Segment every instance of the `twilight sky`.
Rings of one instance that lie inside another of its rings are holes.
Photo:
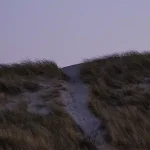
[[[74,64],[79,63],[84,59],[111,53],[129,50],[135,50],[141,51],[146,50],[150,50],[150,0],[0,0],[0,63],[17,62],[28,58],[33,60],[36,59],[48,59],[56,61],[58,65],[62,67]]]

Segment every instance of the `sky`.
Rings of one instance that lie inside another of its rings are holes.
[[[79,63],[86,59],[101,56],[118,52],[122,52],[131,50],[144,51],[150,50],[150,0],[0,0],[0,63],[6,63],[19,62],[28,59],[34,60],[41,59],[47,59],[55,61],[60,67],[68,66],[70,65]]]

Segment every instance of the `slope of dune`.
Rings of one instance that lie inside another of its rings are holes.
[[[27,61],[20,64],[1,64],[0,67],[0,149],[5,150],[89,150],[150,150],[150,140],[149,136],[150,132],[150,99],[150,52],[143,53],[131,52],[129,53],[113,55],[86,61],[80,64],[59,68],[56,63],[49,61],[39,61],[35,62]]]
[[[104,144],[103,137],[104,132],[99,129],[101,125],[99,121],[92,113],[88,108],[88,86],[81,81],[79,77],[79,65],[75,65],[67,67],[61,69],[56,66],[53,62],[44,61],[35,63],[31,62],[26,62],[22,64],[1,65],[0,72],[0,119],[1,123],[0,132],[0,142],[2,142],[1,148],[6,149],[16,149],[20,150],[21,148],[35,150],[33,149],[54,150],[91,150],[102,149]],[[28,121],[22,125],[22,122],[25,122],[25,118]],[[42,117],[44,122],[40,122],[41,118]],[[33,142],[31,143],[26,139],[29,139]],[[13,129],[15,126],[15,135]],[[6,126],[4,130],[2,126]],[[23,134],[24,136],[18,140]],[[22,143],[20,147],[18,143]],[[54,75],[52,77],[50,72]],[[52,137],[49,141],[50,135]],[[5,142],[2,141],[5,139]],[[32,135],[31,133],[35,133]]]

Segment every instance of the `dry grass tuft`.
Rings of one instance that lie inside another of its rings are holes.
[[[22,111],[0,111],[0,124],[1,122],[0,131],[0,147],[4,149],[8,149],[9,148],[17,150],[23,149],[26,150],[71,150],[80,149],[80,144],[82,141],[82,136],[79,132],[78,128],[74,123],[72,119],[69,116],[63,109],[63,108],[58,105],[54,103],[51,106],[52,113],[46,116],[40,116],[36,114],[31,114],[24,110]]]
[[[21,84],[22,84],[20,79],[18,77],[17,81],[15,78],[10,78],[6,76],[6,77],[0,79],[0,91],[6,93],[7,94],[14,95],[22,93],[21,92]]]
[[[13,75],[15,76],[6,76],[2,78],[0,78],[0,91],[5,93],[9,95],[16,95],[20,94],[26,90],[31,92],[35,92],[41,89],[41,87],[37,82],[36,84],[34,80],[34,83],[32,80],[26,79],[21,78],[23,77],[17,76]]]
[[[7,75],[16,75],[24,77],[34,77],[40,75],[47,77],[54,78],[65,79],[66,77],[63,73],[61,69],[59,68],[55,62],[46,60],[36,61],[34,62],[29,60],[25,60],[27,61],[24,61],[19,64],[16,63],[12,64],[1,64],[0,67],[0,77],[3,77]]]
[[[19,64],[1,64],[0,67],[0,92],[3,92],[10,95],[16,95],[21,93],[27,90],[31,92],[35,92],[39,90],[42,87],[38,84],[37,83],[39,79],[38,78],[39,76],[43,78],[51,78],[59,80],[67,80],[67,77],[57,65],[52,61],[43,60],[41,61],[37,61],[33,62],[33,61],[28,60],[23,62],[22,62]],[[33,80],[35,81],[32,81]]]
[[[62,106],[59,100],[60,98],[60,90],[66,90],[62,85],[57,83],[53,89],[48,93],[42,97],[52,102],[46,106],[50,108],[50,114],[40,116],[39,114],[29,113],[27,110],[29,104],[26,100],[22,95],[27,90],[31,92],[35,92],[43,88],[35,82],[41,83],[37,79],[43,79],[52,78],[52,81],[56,80],[60,81],[69,79],[62,71],[54,62],[48,61],[38,61],[34,62],[26,61],[19,64],[10,64],[0,65],[0,101],[3,101],[3,103],[7,103],[7,95],[11,100],[11,98],[16,102],[15,109],[9,111],[6,107],[5,111],[0,111],[0,149],[6,150],[10,149],[11,150],[84,150],[91,150],[92,144],[84,138],[79,128],[72,119],[65,111]],[[44,106],[39,104],[38,107],[42,107]],[[46,81],[44,79],[43,83]]]
[[[24,81],[22,87],[23,85],[23,88],[31,92],[35,92],[41,89],[42,87],[42,86],[34,82],[30,81]]]
[[[140,86],[143,82],[145,78],[150,76],[150,52],[139,53],[134,51],[121,54],[115,54],[110,56],[106,56],[102,58],[98,58],[91,60],[87,61],[81,65],[81,79],[86,83],[90,84],[91,89],[89,105],[90,108],[96,116],[103,120],[107,131],[108,131],[108,135],[107,139],[110,144],[114,146],[118,149],[150,149],[150,99],[150,91],[147,86],[142,88]],[[147,81],[145,84],[149,84]]]

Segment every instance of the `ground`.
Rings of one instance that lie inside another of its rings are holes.
[[[122,150],[126,149],[143,150],[148,150],[150,147],[149,143],[150,143],[149,133],[150,129],[150,121],[149,117],[150,113],[150,57],[150,53],[145,53],[129,52],[121,55],[117,54],[87,61],[80,64],[59,68],[54,62],[46,61],[31,62],[29,61],[19,64],[1,65],[0,70],[0,148],[6,150],[6,149],[25,150],[99,150]]]

